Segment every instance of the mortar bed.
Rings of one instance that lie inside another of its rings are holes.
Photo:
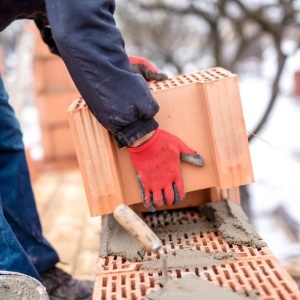
[[[189,238],[188,236],[183,242],[178,243],[170,238],[170,240],[164,242],[163,249],[165,254],[171,254],[176,255],[176,249],[183,249],[188,246],[190,249],[204,251],[207,253],[229,253],[234,255],[237,260],[250,259],[254,258],[255,259],[262,257],[274,257],[270,250],[266,247],[259,250],[251,247],[231,245],[225,242],[223,238],[216,233],[211,232],[211,233],[196,234]],[[97,273],[99,274],[123,270],[126,271],[136,271],[140,269],[142,265],[142,262],[131,262],[119,256],[110,256],[106,258],[99,258],[97,262]],[[150,251],[145,252],[144,261],[151,261],[159,259],[161,256]]]
[[[200,265],[186,268],[168,268],[168,275],[169,279],[177,279],[191,273],[213,284],[236,291],[242,292],[247,296],[254,291],[258,291],[260,300],[293,300],[300,299],[300,293],[297,285],[291,277],[274,256],[268,247],[257,249],[245,246],[230,245],[216,232],[199,232],[190,234],[180,234],[185,237],[180,239],[174,234],[168,234],[168,239],[162,240],[164,253],[171,255],[176,255],[176,251],[187,248],[197,251],[203,251],[209,254],[220,253],[233,255],[236,260],[220,260],[220,263],[214,263],[206,266]],[[119,256],[111,256],[104,258],[99,257],[96,267],[96,283],[94,289],[93,300],[104,299],[146,299],[146,295],[161,288],[157,281],[163,277],[161,269],[155,270],[145,270],[141,269],[143,262],[158,260],[160,255],[147,251],[142,262],[131,262]],[[171,213],[165,213],[145,214],[144,219],[150,227],[165,226],[171,223],[187,224],[185,220],[196,222],[203,217],[198,212],[190,210],[178,210]]]

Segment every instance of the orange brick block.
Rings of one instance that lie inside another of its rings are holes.
[[[296,300],[300,299],[300,294],[299,289],[296,283],[290,276],[277,259],[272,256],[267,259],[251,259],[217,265],[211,267],[201,266],[193,268],[188,268],[184,270],[178,269],[169,271],[169,278],[172,280],[177,280],[189,274],[193,273],[202,279],[218,286],[237,292],[242,292],[246,297],[251,295],[252,290],[258,291],[260,295],[256,299],[263,300]],[[127,299],[132,300],[145,299],[145,296],[154,291],[161,288],[157,280],[163,276],[161,270],[136,270],[131,272],[121,271],[117,269],[115,272],[98,274],[95,281],[93,296],[92,300],[110,300]]]
[[[44,42],[41,37],[40,33],[36,25],[31,23],[27,25],[26,30],[33,33],[35,39],[34,46],[34,58],[36,59],[40,59],[49,57],[49,55],[52,55],[48,47]]]
[[[197,190],[188,192],[183,202],[180,204],[173,207],[167,207],[168,210],[185,208],[190,207],[197,207],[204,204],[208,202],[212,202],[219,201],[223,199],[229,199],[235,203],[240,205],[240,198],[239,187],[235,187],[228,189],[222,190],[216,186],[211,188]],[[132,204],[131,207],[135,212],[147,212],[147,210],[141,202],[136,204]],[[165,210],[167,206],[163,206],[155,209],[158,211]]]
[[[37,93],[35,97],[35,101],[37,105],[40,118],[40,122],[41,126],[68,126],[68,118],[66,112],[67,109],[74,99],[79,96],[79,91],[75,90],[69,90],[61,92],[43,93]]]
[[[26,29],[32,32],[35,38],[33,63],[34,73],[35,90],[37,93],[41,92],[73,90],[77,90],[64,63],[60,57],[51,53],[48,47],[43,41],[40,35],[40,33],[36,26],[30,24]]]
[[[182,163],[182,172],[186,193],[214,187],[219,187],[222,191],[253,182],[253,174],[247,136],[240,98],[237,76],[222,68],[214,68],[207,70],[174,77],[162,82],[151,82],[149,86],[160,107],[160,111],[155,117],[161,128],[176,135],[203,156],[206,164],[202,169],[186,163]],[[68,110],[68,114],[71,130],[89,204],[91,216],[110,214],[118,204],[123,203],[130,205],[141,203],[141,196],[127,148],[118,149],[109,132],[99,124],[91,113],[82,99],[76,99]],[[234,197],[239,198],[235,192],[230,192]]]
[[[184,238],[178,239],[175,234],[170,233],[169,238],[162,240],[164,253],[170,255],[176,255],[179,250],[187,248],[192,251],[201,251],[209,254],[220,253],[232,255],[236,259],[228,261],[221,260],[212,264],[205,265],[200,261],[195,261],[194,266],[168,268],[168,278],[171,280],[177,280],[189,274],[194,274],[202,279],[225,289],[229,289],[235,292],[239,292],[249,297],[254,291],[259,292],[258,300],[295,300],[300,299],[300,292],[298,286],[271,251],[267,246],[260,249],[245,246],[231,245],[226,242],[220,234],[213,232],[196,232],[191,236],[185,233]],[[160,289],[159,281],[163,275],[161,269],[143,270],[141,262],[131,262],[119,256],[110,256],[105,258],[99,258],[96,267],[96,280],[93,295],[93,300],[110,300],[127,299],[131,300],[144,299],[150,292]],[[155,227],[154,223],[163,226],[164,222],[170,222],[170,215],[167,220],[163,214],[158,213],[149,215],[144,219],[148,226]],[[187,209],[186,211],[176,211],[176,218],[174,215],[174,220],[178,220],[183,216],[189,215],[195,221],[203,216],[199,215],[193,211],[192,215]],[[154,261],[159,258],[159,254],[147,251],[143,261]]]
[[[74,146],[72,139],[71,132],[69,127],[67,124],[63,126],[53,127],[45,127],[45,126],[41,128],[42,132],[42,144],[44,151],[44,158],[47,160],[52,160],[68,158],[68,159],[76,156]]]
[[[54,92],[70,90],[77,90],[69,74],[65,65],[62,60],[58,57],[54,55],[49,52],[49,56],[44,58],[34,59],[34,76],[35,88],[36,92]]]

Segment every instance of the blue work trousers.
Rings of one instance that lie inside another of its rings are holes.
[[[13,271],[25,274],[40,280],[38,273],[43,272],[53,267],[59,260],[58,255],[51,245],[47,242],[43,236],[29,174],[20,127],[13,110],[8,102],[9,97],[4,87],[3,81],[0,74],[0,270],[9,271]]]

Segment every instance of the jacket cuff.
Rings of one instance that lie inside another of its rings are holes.
[[[133,142],[154,130],[158,129],[158,124],[153,117],[150,119],[141,119],[136,121],[121,129],[121,130],[114,134],[114,138],[117,144],[118,148],[125,147],[123,146],[129,147]]]

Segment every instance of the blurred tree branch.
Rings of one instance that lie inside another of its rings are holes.
[[[208,67],[221,66],[235,72],[239,69],[240,62],[249,60],[252,51],[256,51],[255,55],[259,55],[265,41],[271,41],[277,55],[277,65],[272,84],[269,102],[263,116],[253,131],[256,135],[265,124],[272,109],[279,93],[279,85],[283,70],[288,56],[294,52],[284,53],[282,46],[284,41],[292,36],[289,32],[293,29],[298,35],[293,37],[296,44],[295,48],[299,47],[300,41],[299,37],[300,7],[295,0],[280,0],[255,2],[239,0],[204,0],[200,1],[194,0],[187,0],[174,3],[166,0],[128,0],[125,4],[118,3],[121,8],[120,18],[124,22],[125,29],[129,24],[130,38],[131,42],[145,55],[155,61],[172,65],[180,73],[185,70],[186,65],[192,64],[196,69],[203,69]],[[145,42],[146,36],[150,38],[152,44]],[[154,52],[159,52],[159,59],[155,58]],[[209,55],[213,55],[213,60],[208,60]],[[179,58],[178,52],[185,53]],[[132,19],[132,9],[136,18]],[[248,136],[251,142],[252,136]]]

